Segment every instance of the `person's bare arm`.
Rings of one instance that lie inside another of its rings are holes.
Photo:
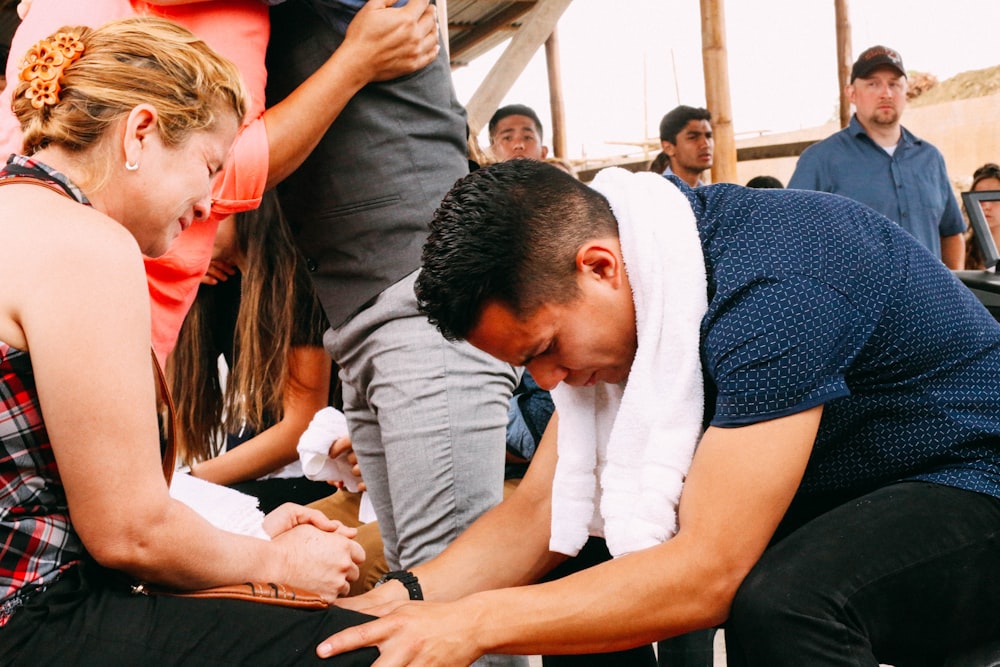
[[[192,475],[222,485],[257,479],[298,459],[297,445],[299,439],[308,426],[315,413],[327,405],[330,385],[331,362],[323,347],[297,346],[289,350],[289,375],[283,395],[283,415],[279,421],[237,447],[193,466]]]
[[[322,657],[377,643],[383,664],[466,664],[486,653],[545,654],[604,652],[638,645],[725,621],[737,588],[762,553],[798,488],[818,429],[822,406],[795,415],[735,429],[709,428],[699,445],[681,497],[678,535],[663,544],[630,554],[551,583],[479,592],[446,604],[392,602],[367,610],[383,618],[334,635],[317,648]],[[516,544],[522,537],[514,525],[493,525],[509,532],[479,532],[483,570],[503,569],[505,549],[496,549],[495,544]],[[418,568],[421,575],[427,574],[428,598],[435,600],[440,573]],[[452,564],[458,576],[467,576],[470,564],[455,558]],[[487,556],[490,543],[495,555]]]
[[[319,69],[283,100],[270,108],[264,114],[269,146],[269,165],[267,188],[272,187],[288,176],[302,163],[353,96],[369,82],[387,80],[418,70],[433,61],[439,50],[437,26],[434,6],[427,0],[412,0],[400,8],[391,7],[396,0],[369,0],[352,21],[342,44]]]
[[[6,283],[18,298],[12,309],[30,355],[46,426],[75,529],[90,554],[101,564],[145,581],[190,588],[253,580],[277,581],[316,590],[331,600],[345,591],[363,556],[360,546],[336,532],[338,526],[312,510],[286,508],[269,523],[274,541],[239,536],[217,529],[168,494],[160,463],[150,343],[149,300],[141,255],[133,238],[118,224],[93,211],[40,188],[23,185],[28,196],[5,196],[5,211],[31,224],[8,225],[6,240],[19,250],[0,274],[24,277]]]
[[[551,511],[551,489],[556,459],[556,434],[559,416],[555,412],[550,421],[526,474],[512,495],[479,518],[437,557],[412,569],[420,581],[426,601],[451,601],[478,591],[525,584],[536,580],[567,557],[549,551]],[[402,583],[391,581],[363,595],[339,600],[339,605],[360,611],[369,612],[386,604],[409,599]],[[497,549],[498,539],[503,540],[504,548]]]
[[[964,270],[966,245],[963,233],[954,235],[944,236],[940,237],[941,245],[941,257],[942,261],[949,269],[956,270]]]

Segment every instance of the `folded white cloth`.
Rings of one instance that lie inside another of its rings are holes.
[[[600,171],[591,186],[607,198],[617,220],[625,268],[631,286],[637,321],[637,351],[625,387],[599,383],[591,387],[558,386],[551,392],[559,415],[558,461],[553,482],[551,550],[575,556],[590,535],[604,536],[613,557],[658,544],[676,534],[676,512],[682,486],[702,430],[704,394],[700,352],[700,322],[707,308],[707,287],[703,253],[693,212],[685,196],[667,178],[648,172],[634,174],[616,167]]]
[[[303,473],[308,479],[315,481],[325,481],[342,482],[349,491],[357,492],[359,479],[351,472],[353,466],[348,460],[348,452],[343,453],[335,458],[329,458],[329,450],[334,441],[349,434],[346,418],[341,412],[331,406],[320,410],[315,414],[306,430],[300,437],[297,448]]]
[[[262,528],[264,515],[259,508],[259,502],[257,498],[230,488],[200,479],[180,471],[174,471],[170,488],[170,496],[187,505],[216,527],[227,531],[268,540],[269,536]]]

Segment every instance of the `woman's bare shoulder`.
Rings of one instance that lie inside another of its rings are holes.
[[[84,311],[95,304],[130,303],[147,297],[142,257],[137,243],[126,229],[100,212],[43,187],[27,185],[0,187],[0,235],[4,240],[0,276],[0,337],[13,346],[28,339],[26,329],[51,317]]]
[[[95,252],[102,260],[119,254],[124,257],[141,258],[137,243],[128,231],[118,223],[92,207],[81,204],[70,198],[40,185],[25,183],[0,188],[0,210],[5,211],[0,226],[12,255],[22,255],[33,260],[43,258],[57,259],[63,253],[74,263],[85,261],[85,257]]]

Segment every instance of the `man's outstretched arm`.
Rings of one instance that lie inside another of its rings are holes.
[[[478,588],[489,582],[516,577],[528,567],[520,555],[512,564],[503,558],[509,544],[516,545],[522,535],[514,515],[506,515],[502,505],[484,516],[438,558],[417,570],[429,600],[453,600],[445,603],[406,603],[401,585],[389,601],[385,593],[379,603],[365,610],[383,618],[337,633],[318,647],[318,654],[324,657],[368,645],[378,645],[381,655],[378,667],[411,664],[448,665],[467,664],[486,653],[533,654],[587,653],[618,650],[724,622],[739,585],[763,552],[799,486],[818,429],[822,406],[790,416],[734,429],[709,428],[698,447],[681,498],[678,535],[663,544],[627,555],[551,583],[492,590]],[[525,508],[543,492],[539,475],[527,489]],[[554,454],[548,446],[543,470],[554,465]],[[467,577],[476,583],[468,586],[454,580]],[[455,600],[454,596],[463,587],[470,592]],[[517,572],[493,574],[506,568],[518,568]]]

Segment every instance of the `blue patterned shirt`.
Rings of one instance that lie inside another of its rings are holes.
[[[711,425],[735,427],[797,413],[822,404],[825,412],[799,493],[864,492],[895,480],[920,479],[1000,497],[1000,325],[956,278],[922,246],[888,219],[844,197],[793,190],[755,190],[733,185],[710,185],[694,190],[671,178],[689,198],[698,222],[708,275],[709,305],[702,324],[702,350]]]
[[[901,127],[902,136],[892,156],[870,138],[854,115],[849,126],[804,151],[788,184],[788,188],[811,190],[840,194],[865,204],[897,223],[915,237],[936,257],[941,257],[940,237],[963,233],[966,226],[950,183],[943,157],[937,148]]]

